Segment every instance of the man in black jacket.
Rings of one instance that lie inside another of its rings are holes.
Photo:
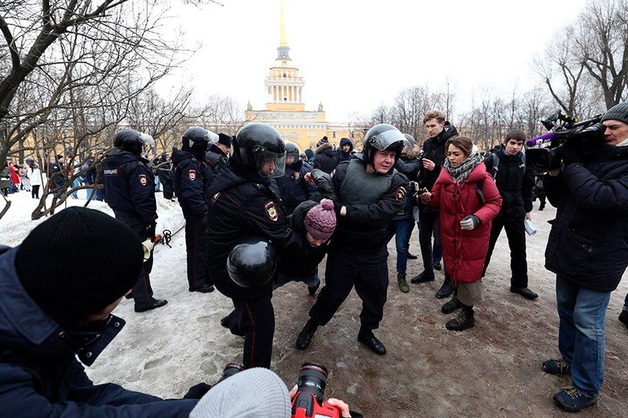
[[[628,103],[622,103],[608,110],[602,117],[604,137],[587,138],[582,142],[577,134],[559,149],[563,163],[560,169],[550,171],[543,179],[549,202],[557,208],[556,218],[552,224],[545,255],[547,269],[556,273],[557,308],[560,320],[558,340],[561,359],[544,361],[542,365],[543,370],[551,374],[571,374],[572,388],[562,390],[554,396],[554,400],[560,407],[569,411],[578,411],[596,402],[603,382],[605,349],[605,316],[611,293],[616,289],[628,264],[628,146],[619,146],[623,139],[615,134],[619,125],[616,121],[628,123]]]
[[[298,235],[288,227],[288,220],[280,200],[274,179],[283,175],[285,168],[285,146],[280,134],[271,126],[259,123],[251,123],[242,128],[233,140],[233,153],[226,167],[219,167],[208,191],[208,217],[211,221],[206,230],[207,244],[207,259],[210,276],[218,290],[233,301],[234,311],[221,320],[221,324],[235,334],[244,336],[244,347],[243,364],[245,368],[258,367],[270,367],[275,320],[271,299],[272,293],[272,281],[258,287],[241,287],[230,279],[227,269],[226,260],[231,250],[241,241],[252,236],[258,236],[272,241],[277,251],[307,251],[309,245],[304,237]]]
[[[427,113],[423,120],[429,137],[423,145],[423,169],[420,174],[421,178],[420,186],[431,190],[439,175],[445,159],[445,142],[450,138],[458,135],[456,128],[445,120],[445,115],[436,109]],[[424,271],[410,280],[414,284],[432,281],[435,279],[434,272],[434,256],[432,248],[432,236],[434,236],[434,252],[441,251],[439,223],[439,214],[437,210],[421,204],[419,222],[419,239],[424,267]],[[443,284],[436,294],[436,298],[445,298],[451,295],[454,289],[450,276],[445,272],[445,279]]]
[[[528,288],[528,279],[526,253],[525,220],[531,220],[532,200],[532,194],[534,183],[534,174],[532,169],[527,168],[523,151],[524,142],[527,138],[523,132],[515,129],[508,132],[501,146],[494,148],[488,155],[485,161],[487,172],[492,173],[497,187],[502,197],[502,206],[499,214],[492,223],[489,247],[482,276],[486,273],[494,248],[502,229],[505,229],[510,250],[511,268],[510,291],[521,295],[525,298],[531,300],[537,299],[538,295]]]
[[[114,148],[103,161],[103,171],[106,202],[115,213],[115,217],[135,231],[141,241],[150,239],[154,241],[157,215],[155,193],[154,175],[148,165],[149,161],[141,157],[143,146],[152,146],[154,140],[149,136],[131,129],[123,129],[117,133],[114,139]],[[132,296],[135,302],[135,312],[142,312],[162,307],[167,304],[167,300],[154,299],[149,277],[153,263],[152,250],[149,258],[143,265],[139,278],[133,287]]]
[[[405,141],[404,135],[391,125],[381,124],[371,128],[365,136],[363,153],[348,161],[340,163],[332,180],[337,199],[334,204],[337,215],[337,228],[330,244],[325,274],[326,282],[309,314],[310,318],[296,340],[296,347],[302,350],[307,349],[318,326],[327,324],[355,286],[356,292],[364,303],[360,317],[361,325],[357,340],[379,355],[386,354],[386,347],[373,335],[373,330],[378,328],[383,315],[383,310],[387,297],[388,282],[387,251],[386,247],[389,237],[386,229],[388,224],[404,205],[407,197],[407,178],[394,169],[395,162],[399,157]]]
[[[205,155],[210,139],[211,132],[200,127],[191,127],[184,134],[182,140],[182,150],[173,149],[173,162],[175,166],[175,191],[185,219],[188,288],[190,292],[208,293],[213,291],[214,287],[207,270],[206,261],[206,244],[205,231],[207,220],[207,191],[212,175],[211,169],[205,161]]]

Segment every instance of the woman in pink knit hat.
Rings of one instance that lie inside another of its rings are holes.
[[[274,286],[275,289],[291,281],[299,281],[307,284],[310,295],[314,295],[321,284],[318,274],[318,265],[322,260],[327,252],[327,248],[336,226],[336,217],[333,202],[328,199],[322,199],[320,203],[310,200],[303,202],[296,207],[289,220],[290,228],[295,232],[305,237],[310,245],[309,251],[304,252],[284,253],[279,258],[278,270],[279,274]]]

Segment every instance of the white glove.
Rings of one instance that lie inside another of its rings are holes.
[[[463,230],[473,230],[476,226],[480,224],[480,222],[478,218],[474,215],[464,217],[460,222],[461,228]]]

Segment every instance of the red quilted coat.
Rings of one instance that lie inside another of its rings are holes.
[[[442,169],[440,174],[431,192],[433,196],[428,206],[439,207],[441,236],[445,269],[455,282],[469,283],[479,280],[481,277],[488,248],[492,221],[499,213],[502,200],[498,190],[490,174],[486,172],[485,164],[481,163],[473,169],[466,180],[460,184],[456,183],[446,169]],[[461,230],[460,221],[467,215],[476,215],[481,223],[472,230]],[[478,191],[478,181],[483,181],[481,191],[484,196],[485,202],[481,201]]]

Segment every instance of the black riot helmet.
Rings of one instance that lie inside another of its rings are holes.
[[[268,125],[260,123],[252,123],[241,128],[232,142],[232,158],[244,168],[252,174],[256,174],[266,178],[277,178],[282,176],[285,172],[285,164],[286,150],[284,142],[279,132],[272,127]]]
[[[407,141],[403,134],[396,128],[389,124],[378,124],[369,129],[364,138],[363,153],[363,160],[368,164],[372,164],[374,156],[376,150],[385,151],[394,151],[396,154],[396,159],[398,159],[400,155],[404,145]]]
[[[144,147],[150,147],[154,146],[155,142],[152,136],[137,131],[132,129],[123,129],[116,133],[114,140],[114,147],[124,150],[136,155],[141,155]]]
[[[193,153],[194,154],[203,154],[207,151],[209,144],[218,140],[218,135],[201,127],[190,127],[184,134],[182,138],[182,149]]]
[[[263,238],[253,236],[244,239],[235,246],[230,253],[227,259],[227,270],[230,277],[235,283],[244,288],[261,286],[267,283],[274,275],[276,268],[276,256],[275,249],[269,241]]]
[[[300,153],[299,149],[297,145],[289,141],[285,141],[286,157],[286,165],[290,166],[291,165],[299,161],[300,159]]]

